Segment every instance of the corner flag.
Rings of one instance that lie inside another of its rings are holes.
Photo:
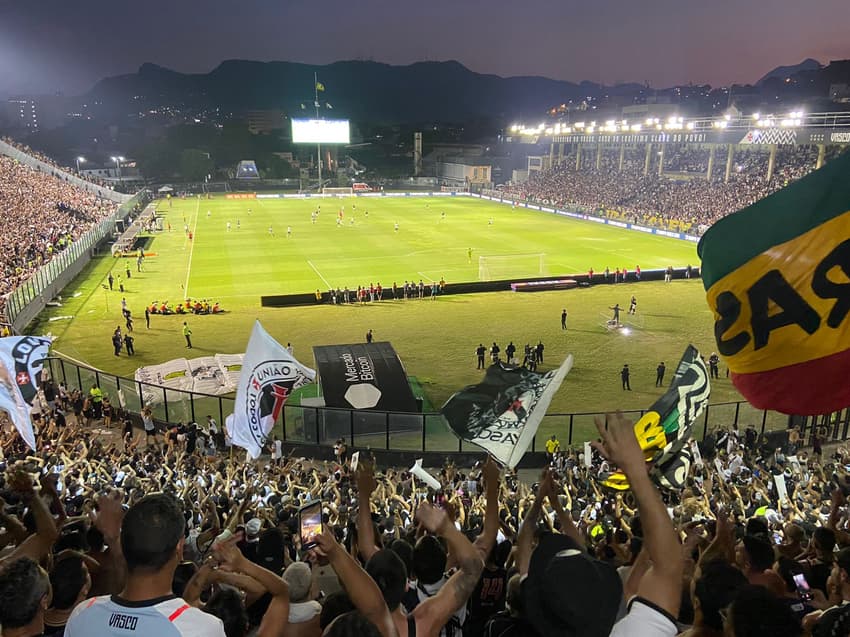
[[[321,92],[325,91],[325,85],[320,82],[316,82],[316,90]]]

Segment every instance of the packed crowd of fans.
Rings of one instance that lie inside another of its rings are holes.
[[[849,452],[840,447],[827,457],[816,432],[809,452],[795,427],[779,443],[750,429],[714,430],[704,441],[681,491],[660,490],[650,481],[632,424],[616,414],[597,421],[599,436],[588,459],[582,450],[562,449],[555,438],[546,443],[550,463],[536,484],[488,461],[466,469],[447,464],[431,474],[443,485],[436,492],[405,469],[377,468],[365,450],[355,471],[351,452],[340,440],[332,462],[286,456],[282,443],[274,438],[267,454],[252,463],[235,460],[223,432],[212,418],[158,432],[140,436],[118,408],[105,408],[101,391],[82,396],[48,382],[43,387],[35,453],[4,423],[0,485],[3,557],[0,563],[0,622],[4,636],[141,634],[260,636],[379,635],[590,637],[659,635],[763,637],[850,635],[850,613]],[[629,478],[629,491],[609,492],[600,482],[616,466]],[[308,532],[298,513],[313,502],[320,512]],[[781,496],[776,477],[782,474],[788,495]]]
[[[99,221],[116,211],[118,204],[101,198],[65,181],[30,168],[8,157],[0,155],[0,275],[0,315],[3,314],[7,295],[24,282],[40,267],[51,259],[53,255],[63,250]]]
[[[0,136],[0,140],[22,152],[56,169],[76,176],[92,184],[111,190],[116,190],[114,182],[102,179],[92,175],[85,175],[77,171],[75,167],[64,166],[54,160],[53,158],[33,149],[27,145],[10,138]]]
[[[760,150],[738,151],[735,155],[729,181],[724,183],[726,153],[721,150],[715,156],[711,182],[705,179],[709,158],[709,150],[690,146],[671,146],[665,150],[664,163],[665,175],[658,176],[658,156],[651,157],[649,173],[644,175],[645,150],[641,147],[629,149],[624,153],[622,172],[619,163],[619,154],[609,151],[603,154],[597,170],[596,151],[583,151],[578,172],[575,155],[566,157],[562,163],[550,170],[533,173],[526,182],[507,186],[498,193],[505,197],[563,207],[579,207],[589,212],[662,228],[700,234],[715,221],[768,195],[813,170],[816,164],[817,150],[809,146],[781,147],[777,152],[773,178],[767,179],[768,153]],[[827,160],[841,152],[841,147],[829,147]]]

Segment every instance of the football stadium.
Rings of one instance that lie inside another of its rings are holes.
[[[319,65],[228,60],[210,73],[184,74],[145,62],[137,73],[105,78],[80,96],[10,94],[0,110],[0,419],[1,632],[4,636],[153,634],[284,637],[424,634],[432,637],[694,635],[850,637],[850,382],[850,89],[850,60],[781,67],[747,86],[613,84],[480,75],[453,61],[396,66],[363,61]]]

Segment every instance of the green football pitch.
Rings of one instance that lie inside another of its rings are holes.
[[[594,286],[587,289],[530,293],[499,292],[439,297],[435,300],[385,301],[361,306],[261,308],[260,295],[316,292],[380,282],[387,289],[393,281],[445,279],[448,283],[479,280],[479,256],[518,277],[539,275],[540,259],[519,255],[543,255],[544,273],[551,276],[641,265],[642,270],[699,263],[692,243],[466,198],[281,199],[239,200],[220,198],[159,201],[165,229],[150,236],[143,273],[136,272],[135,259],[96,258],[64,292],[61,306],[47,309],[32,327],[32,332],[54,334],[58,352],[102,370],[131,378],[137,367],[186,356],[180,325],[187,319],[193,332],[194,356],[244,351],[255,318],[282,343],[292,342],[297,359],[311,366],[313,345],[361,342],[370,328],[378,340],[391,341],[410,375],[416,377],[430,406],[437,407],[457,389],[480,380],[473,352],[478,343],[522,346],[544,341],[547,370],[573,352],[576,365],[551,404],[550,413],[587,412],[647,408],[661,392],[654,387],[655,366],[663,359],[671,371],[688,342],[708,353],[712,348],[712,318],[699,280]],[[144,328],[144,305],[154,301],[176,304],[187,297],[218,301],[227,313],[212,316],[152,316],[150,329]],[[122,296],[135,317],[136,357],[112,356],[111,331],[120,324]],[[632,294],[638,298],[638,315],[628,318],[630,333],[610,333],[604,325],[614,302],[626,307]],[[712,402],[741,399],[727,379],[716,381]],[[631,366],[633,392],[623,392],[618,372],[625,362]],[[103,288],[109,272],[124,279],[125,294]],[[568,330],[561,330],[560,314],[565,307],[569,312]],[[315,224],[310,219],[317,206],[322,206]],[[336,222],[342,205],[345,209],[341,225]],[[589,433],[590,421],[576,426]]]

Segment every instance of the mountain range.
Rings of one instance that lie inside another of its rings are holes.
[[[404,67],[369,61],[342,61],[320,66],[289,62],[264,62],[228,59],[207,74],[185,74],[146,62],[136,73],[111,77],[98,82],[84,98],[115,117],[165,106],[199,111],[219,109],[239,114],[248,110],[281,109],[291,116],[314,115],[314,73],[326,90],[317,95],[326,116],[338,115],[357,121],[392,123],[469,122],[475,120],[538,120],[551,107],[569,103],[578,104],[593,99],[593,105],[619,107],[640,102],[653,94],[660,99],[687,102],[687,112],[711,115],[725,98],[715,99],[708,87],[686,87],[657,90],[635,83],[606,86],[589,82],[577,83],[533,76],[506,77],[473,72],[456,61],[415,63]],[[809,58],[797,65],[776,67],[745,91],[736,92],[736,102],[745,107],[799,107],[807,103],[813,109],[831,108],[827,98],[831,83],[850,83],[850,61],[835,61],[825,66]]]
[[[207,74],[183,74],[152,64],[143,64],[137,73],[107,78],[97,83],[87,97],[108,104],[142,102],[147,105],[183,105],[233,110],[281,108],[291,113],[300,112],[302,103],[306,114],[314,113],[314,72],[326,90],[318,95],[323,108],[328,103],[348,118],[395,122],[464,121],[479,117],[520,117],[524,115],[539,117],[548,106],[601,93],[600,85],[587,82],[575,83],[539,77],[507,77],[475,73],[458,62],[421,62],[405,66],[396,66],[368,61],[345,61],[319,66],[288,62],[261,62],[229,59]],[[634,83],[604,89],[607,94],[633,93],[643,87]]]

